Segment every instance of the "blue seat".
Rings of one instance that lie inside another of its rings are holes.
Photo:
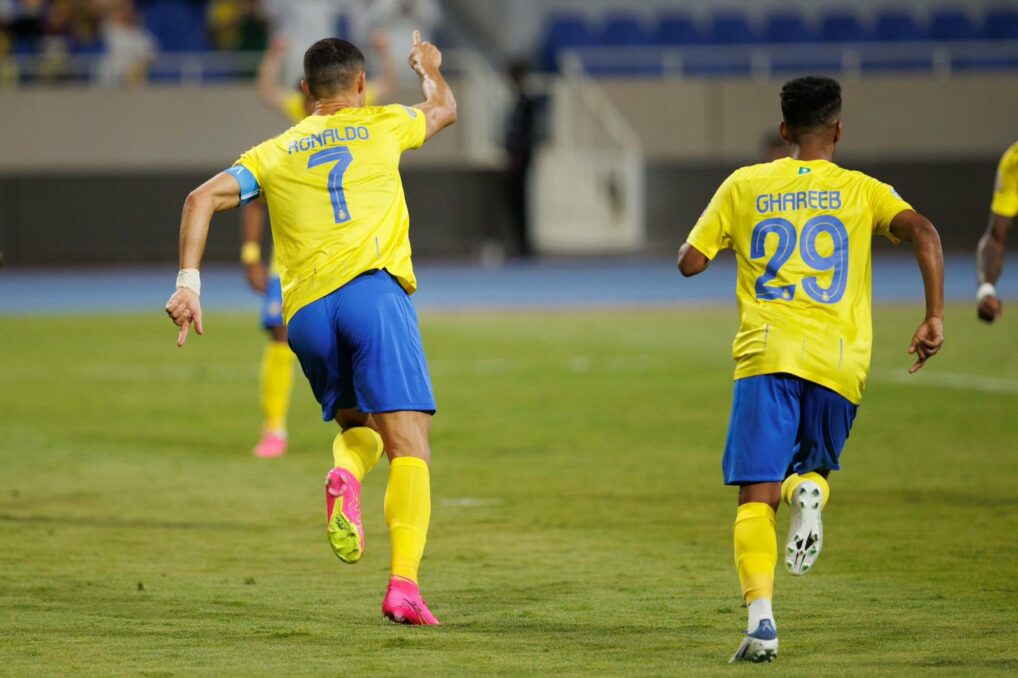
[[[878,41],[889,42],[902,42],[922,40],[925,36],[911,14],[898,11],[887,11],[877,14],[874,30],[874,36]]]
[[[1006,8],[987,11],[984,18],[984,29],[986,37],[992,39],[1013,39],[1018,38],[1018,10]]]
[[[796,14],[773,14],[767,18],[764,31],[764,38],[768,43],[781,44],[808,43],[816,39],[800,15]]]
[[[700,44],[704,43],[704,38],[694,22],[688,15],[673,13],[660,15],[657,27],[654,36],[654,40],[657,44],[666,45],[677,45]]]
[[[618,12],[606,15],[599,38],[599,44],[613,46],[639,46],[652,44],[653,40],[651,34],[635,14]]]
[[[822,16],[820,27],[820,35],[823,41],[841,43],[868,41],[871,37],[863,25],[854,14],[843,12],[832,12]]]
[[[970,17],[965,11],[958,9],[941,9],[933,13],[930,23],[929,32],[932,39],[939,41],[971,40],[981,38],[980,33],[975,26]]]
[[[141,9],[147,27],[156,38],[162,51],[175,52],[195,52],[209,50],[209,45],[206,37],[204,13],[203,7],[180,0],[157,0]]]
[[[542,42],[540,63],[543,69],[551,72],[557,70],[557,55],[560,50],[577,47],[589,46],[595,44],[595,39],[584,17],[578,14],[555,15],[549,19]]]
[[[711,21],[707,36],[707,41],[714,44],[746,44],[758,42],[759,37],[743,14],[724,13],[714,15]]]

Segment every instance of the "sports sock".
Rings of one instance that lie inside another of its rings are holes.
[[[333,442],[333,450],[334,466],[348,470],[356,477],[358,481],[362,481],[367,474],[375,465],[383,453],[383,442],[379,434],[371,428],[362,426],[351,428],[338,434]]]
[[[756,630],[761,620],[768,619],[774,624],[774,618],[770,597],[766,598],[759,598],[751,602],[747,605],[748,611],[748,618],[747,631],[752,632]]]
[[[793,492],[795,491],[801,482],[808,480],[814,482],[820,487],[822,497],[821,508],[822,510],[828,502],[830,489],[828,481],[821,475],[815,472],[809,472],[801,475],[793,473],[784,480],[781,490],[782,498],[786,504],[790,505]]]
[[[392,547],[391,574],[414,582],[418,581],[418,570],[425,546],[431,511],[430,488],[430,475],[427,463],[421,459],[410,457],[397,457],[391,461],[388,481],[384,501],[384,514],[390,530]]]
[[[262,359],[260,373],[261,401],[264,418],[264,430],[284,434],[286,430],[286,420],[293,383],[293,363],[296,357],[286,343],[270,341],[267,345]]]
[[[774,511],[768,504],[757,502],[749,502],[739,506],[734,525],[734,543],[735,561],[745,602],[750,604],[759,599],[772,599],[773,593],[774,571],[777,559],[777,542]]]

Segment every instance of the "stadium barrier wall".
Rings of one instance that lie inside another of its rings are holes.
[[[0,177],[0,247],[7,263],[28,265],[172,263],[176,261],[176,243],[180,212],[185,194],[215,170],[200,172],[70,172]],[[477,256],[485,240],[498,237],[506,231],[502,176],[498,170],[448,167],[408,167],[402,172],[412,221],[411,234],[416,256],[457,258]],[[986,223],[995,167],[994,159],[981,160],[881,162],[848,165],[893,184],[901,194],[938,225],[946,248],[972,251]],[[645,175],[647,240],[645,253],[673,255],[718,185],[733,168],[731,163],[653,163],[648,164]],[[238,211],[217,215],[211,228],[207,261],[236,261],[239,250]],[[1018,238],[1011,238],[1011,247],[1018,247]]]

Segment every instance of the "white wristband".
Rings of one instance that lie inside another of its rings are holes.
[[[176,283],[176,289],[187,288],[195,292],[195,294],[200,296],[201,283],[199,270],[195,268],[181,269],[178,273]]]
[[[977,291],[977,301],[982,302],[987,297],[996,297],[996,290],[994,284],[987,282],[980,285]]]

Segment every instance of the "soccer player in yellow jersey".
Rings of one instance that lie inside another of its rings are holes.
[[[352,43],[337,39],[320,40],[304,54],[304,91],[315,100],[314,113],[284,133],[245,152],[232,168],[215,176],[189,195],[182,214],[178,287],[164,308],[179,329],[178,345],[184,346],[190,327],[203,334],[198,270],[212,214],[263,196],[267,201],[283,293],[283,313],[292,347],[322,409],[324,421],[336,420],[341,429],[333,444],[334,467],[326,479],[327,535],[334,552],[344,562],[357,563],[365,550],[360,508],[360,482],[385,451],[391,464],[383,508],[392,543],[390,578],[382,606],[383,615],[397,624],[438,624],[421,597],[417,581],[430,519],[430,421],[436,408],[411,295],[416,288],[408,236],[409,218],[398,168],[401,152],[418,147],[457,119],[456,102],[440,71],[442,53],[415,32],[409,63],[421,80],[425,101],[414,106],[365,107],[364,55]]]
[[[277,457],[286,453],[288,444],[286,421],[292,389],[294,355],[288,344],[287,330],[282,315],[282,290],[275,257],[270,255],[268,267],[263,263],[261,241],[266,219],[264,205],[256,201],[244,205],[241,216],[242,243],[241,259],[249,286],[263,295],[262,324],[269,337],[262,359],[259,374],[260,397],[263,416],[262,437],[252,451],[255,456],[265,458]],[[259,65],[256,89],[262,102],[288,119],[291,124],[297,124],[314,111],[314,100],[298,88],[285,88],[280,80],[287,47],[285,40],[275,39]],[[378,31],[372,38],[372,46],[378,54],[381,64],[379,83],[366,89],[365,96],[367,107],[388,98],[396,88],[397,77],[387,34]]]
[[[943,259],[938,232],[888,185],[832,163],[841,132],[841,86],[829,77],[802,77],[786,83],[781,92],[781,136],[789,145],[790,157],[738,169],[721,185],[679,251],[678,266],[684,277],[703,272],[721,249],[735,250],[740,326],[732,348],[736,364],[734,397],[723,465],[725,483],[740,487],[734,529],[735,560],[749,616],[746,634],[732,661],[771,661],[777,656],[778,638],[771,603],[777,549],[775,514],[782,499],[791,506],[791,523],[784,558],[791,574],[803,575],[813,567],[822,545],[821,510],[829,498],[828,473],[836,469],[864,390],[871,354],[871,241],[874,235],[912,242],[925,285],[926,313],[908,348],[917,358],[912,373],[939,351],[943,340]]]
[[[1002,313],[1002,303],[997,294],[995,286],[1002,272],[1007,237],[1018,211],[1018,141],[1007,149],[1000,160],[997,171],[989,221],[986,231],[980,240],[977,251],[977,263],[979,286],[977,293],[979,318],[992,324]]]

